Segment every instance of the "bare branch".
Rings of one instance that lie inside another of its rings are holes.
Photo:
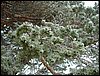
[[[42,55],[41,60],[41,61],[48,70],[54,75],[62,75],[60,73],[56,73],[50,65],[49,66]]]

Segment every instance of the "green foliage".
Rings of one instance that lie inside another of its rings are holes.
[[[74,76],[75,75],[99,75],[99,71],[98,73],[99,69],[97,70],[96,68],[90,67],[85,68],[87,67],[84,67],[84,68],[77,70],[77,71],[76,73],[76,69],[73,69]]]
[[[60,38],[60,37],[64,36],[62,37],[66,36],[66,33],[69,33],[66,28],[62,26],[58,26],[58,29],[55,29],[56,25],[55,27],[54,25],[51,31],[51,27],[43,26],[39,27],[40,26],[35,26],[33,27],[29,26],[29,23],[24,23],[18,28],[17,29],[17,30],[13,31],[17,33],[15,33],[15,37],[14,39],[16,42],[17,43],[22,47],[23,47],[20,51],[18,55],[19,58],[18,58],[20,62],[26,63],[24,62],[26,61],[27,63],[30,59],[35,58],[39,58],[41,55],[46,56],[46,60],[49,61],[49,64],[52,64],[61,59],[63,58],[61,56],[65,54],[65,53],[66,52],[67,54],[68,56],[69,54],[72,58],[72,56],[76,56],[78,54],[76,54],[78,51],[78,48],[77,50],[77,52],[76,51],[68,50],[67,51],[67,53],[66,51],[65,49],[66,48],[61,49],[59,48],[64,41],[64,39]],[[71,47],[74,48],[72,49],[77,48],[83,47],[81,46],[79,46],[83,43],[81,43],[78,45],[76,45],[78,43],[76,42],[75,47]],[[76,33],[74,37],[74,33],[71,32],[70,34],[74,39],[76,35],[77,37],[78,33],[77,35]],[[59,33],[60,31],[60,33],[57,37],[55,32],[54,34],[55,31]],[[24,29],[27,28],[27,30],[23,30],[23,27]],[[37,30],[36,27],[38,27],[38,28]],[[22,30],[18,30],[20,29],[22,29]],[[55,57],[52,56],[56,55],[55,56]],[[13,32],[12,34],[14,35]],[[57,46],[58,44],[59,46]],[[65,51],[64,53],[63,51]]]
[[[28,26],[28,23],[24,23],[18,28],[17,28],[15,36],[15,38],[16,36],[15,41],[17,41],[18,44],[24,48],[22,49],[21,49],[18,55],[20,55],[17,57],[22,57],[17,59],[21,59],[23,60],[24,58],[24,61],[27,60],[29,61],[31,59],[37,57],[35,58],[39,57],[38,58],[42,55],[44,55],[42,54],[49,56],[47,55],[51,52],[53,53],[54,52],[50,51],[51,50],[56,46],[53,45],[57,44],[61,44],[63,41],[63,39],[59,37],[54,36],[53,30],[52,32],[51,29],[52,28],[45,26],[46,27],[42,26],[43,27],[35,26],[34,27]],[[38,27],[38,29],[35,28]],[[61,30],[63,29],[61,28],[60,28]]]
[[[1,49],[2,56],[1,59],[1,65],[2,73],[0,74],[6,75],[14,75],[19,71],[21,70],[19,69],[23,67],[23,65],[20,66],[20,65],[21,64],[16,62],[16,58],[14,56],[14,52],[13,54],[11,50],[8,50],[4,49],[9,47],[2,46]],[[3,73],[4,71],[4,74]]]

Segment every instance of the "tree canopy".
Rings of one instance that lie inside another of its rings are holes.
[[[80,1],[3,1],[1,4],[1,74],[4,75],[25,75],[26,65],[30,66],[30,71],[29,75],[50,75],[48,74],[57,75],[99,75],[99,4],[95,3],[94,7],[86,7],[84,6],[84,2]],[[68,69],[69,67],[70,69],[70,73],[68,74],[64,72]],[[72,63],[77,66],[75,68],[71,68],[71,63]],[[44,65],[41,70],[41,65]]]

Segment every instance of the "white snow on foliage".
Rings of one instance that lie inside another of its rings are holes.
[[[33,74],[37,72],[38,70],[37,71],[33,71],[29,69],[30,67],[30,66],[26,64],[22,70],[22,72],[26,75],[30,74],[31,71],[31,75],[33,72]],[[68,68],[64,71],[63,72],[63,73],[68,74],[70,73],[70,68],[76,68],[77,65],[71,62],[68,63],[70,64],[66,63],[66,66],[70,65],[70,67],[66,67]],[[93,7],[95,3],[95,2],[98,3],[98,1],[82,1],[86,4],[83,6],[88,7]],[[91,63],[93,62],[90,60],[91,59],[83,55],[81,58],[86,60],[90,62]],[[32,63],[35,62],[35,59],[31,59],[32,60],[28,61]],[[39,68],[40,69],[42,69],[44,67],[43,63]],[[99,45],[99,42],[97,42],[96,45]],[[20,74],[19,71],[16,75]],[[83,64],[81,65],[85,66],[87,65]],[[51,75],[51,73],[47,74],[50,75]],[[39,64],[41,63],[40,61]],[[4,26],[6,26],[5,24]],[[32,26],[31,24],[30,26]],[[2,34],[2,31],[1,32]],[[93,46],[94,48],[94,45]],[[87,45],[87,47],[88,47],[88,46]],[[94,60],[95,60],[95,59],[94,58]],[[67,60],[66,59],[66,61],[67,61]],[[38,66],[37,65],[37,67],[38,67]],[[33,68],[33,70],[34,70],[34,69]]]

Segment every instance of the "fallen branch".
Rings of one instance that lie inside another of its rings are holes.
[[[53,69],[48,63],[47,65],[46,59],[45,61],[44,57],[39,58],[41,59],[41,61],[46,68],[54,75],[62,75],[60,73],[56,73]]]

